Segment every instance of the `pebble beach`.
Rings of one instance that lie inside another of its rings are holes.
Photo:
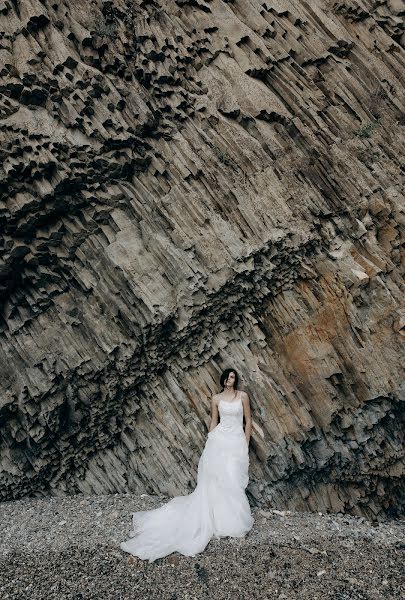
[[[145,510],[159,506],[169,499],[163,496],[118,494],[106,496],[86,496],[54,497],[7,502],[0,504],[0,597],[5,600],[74,599],[131,600],[135,599],[188,600],[203,598],[281,600],[352,600],[403,599],[405,595],[404,561],[405,553],[405,519],[372,523],[364,518],[337,514],[307,513],[279,510],[275,508],[256,508],[252,510],[255,521],[252,529],[245,538],[212,538],[204,552],[191,558],[175,553],[150,563],[128,555],[119,548],[119,543],[127,538],[131,527],[131,513],[136,510]]]

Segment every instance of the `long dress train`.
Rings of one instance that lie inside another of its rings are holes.
[[[150,562],[176,551],[186,556],[192,556],[203,551],[212,537],[218,538],[227,536],[244,537],[251,528],[254,521],[245,491],[249,480],[248,473],[249,461],[248,448],[243,427],[243,407],[239,392],[237,399],[232,401],[220,400],[218,407],[221,422],[209,433],[198,464],[197,484],[193,492],[188,495],[177,496],[158,508],[133,513],[133,531],[129,533],[130,539],[120,544],[122,550]]]

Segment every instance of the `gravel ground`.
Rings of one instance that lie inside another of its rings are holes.
[[[169,499],[163,496],[119,494],[107,496],[79,496],[60,498],[30,499],[0,504],[0,597],[5,600],[68,599],[129,599],[190,600],[203,598],[232,599],[322,600],[326,599],[345,600],[405,599],[404,561],[405,539],[405,520],[388,521],[375,525],[362,518],[331,514],[290,512],[271,509],[253,509],[254,527],[244,539],[226,538],[211,540],[204,552],[193,557],[185,557],[176,553],[151,563],[130,556],[119,549],[119,542],[127,539],[131,526],[131,512],[157,507]]]

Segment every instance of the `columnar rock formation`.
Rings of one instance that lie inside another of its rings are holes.
[[[218,391],[220,370],[233,365],[250,397],[253,416],[248,494],[252,503],[304,510],[345,511],[378,519],[404,511],[404,239],[403,158],[404,3],[399,0],[353,0],[301,2],[294,0],[88,0],[1,0],[1,60],[0,343],[0,490],[2,499],[51,494],[132,492],[189,493],[195,486],[197,462],[206,438],[211,394]]]

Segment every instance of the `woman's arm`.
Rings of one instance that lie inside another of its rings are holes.
[[[249,445],[251,435],[252,425],[252,419],[251,414],[249,397],[246,392],[242,392],[241,397],[244,409],[245,425],[245,434],[248,447]]]
[[[211,422],[209,427],[209,431],[211,431],[215,428],[218,423],[218,415],[219,417],[218,411],[217,396],[215,393],[212,397],[211,404]]]

